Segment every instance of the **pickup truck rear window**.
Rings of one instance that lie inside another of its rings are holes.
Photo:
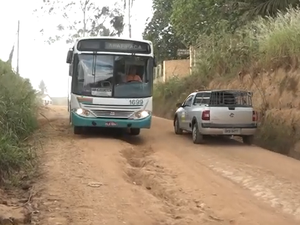
[[[252,99],[251,94],[248,93],[250,92],[236,91],[213,91],[215,92],[211,92],[197,93],[195,99],[194,103],[195,105],[200,104],[204,105],[203,104],[211,106],[233,106],[238,107],[236,106],[245,107],[251,107],[252,105]]]

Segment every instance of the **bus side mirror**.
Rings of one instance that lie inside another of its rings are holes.
[[[153,66],[156,67],[157,67],[156,57],[154,56],[153,62]]]
[[[67,58],[66,63],[71,64],[72,60],[73,52],[72,50],[69,50],[67,56]]]

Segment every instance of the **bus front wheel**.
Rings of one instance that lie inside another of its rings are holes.
[[[138,128],[130,128],[130,132],[129,130],[130,135],[136,136],[140,134],[140,129]]]
[[[73,130],[74,128],[74,134],[78,134],[76,135],[81,134],[83,133],[83,127],[74,126]]]

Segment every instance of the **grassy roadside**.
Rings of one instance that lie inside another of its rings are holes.
[[[0,60],[0,185],[13,185],[17,184],[21,177],[24,176],[24,171],[28,171],[28,169],[32,169],[35,156],[34,151],[32,151],[31,147],[26,144],[26,141],[30,134],[34,131],[37,126],[36,115],[37,104],[36,99],[36,94],[28,79],[24,79],[11,70],[10,65]]]
[[[260,18],[244,27],[241,28],[233,34],[227,34],[221,31],[217,34],[210,36],[199,35],[199,46],[196,71],[191,75],[181,79],[177,78],[173,78],[164,84],[160,83],[155,86],[154,95],[154,114],[164,117],[170,118],[176,109],[175,104],[183,101],[187,94],[197,89],[213,88],[212,83],[226,84],[225,86],[229,87],[233,80],[246,76],[251,77],[251,81],[242,81],[250,84],[242,86],[250,86],[257,77],[268,76],[275,71],[281,68],[285,71],[286,77],[279,84],[276,77],[271,78],[270,82],[280,94],[279,99],[272,99],[268,98],[269,93],[266,92],[267,86],[257,86],[253,91],[263,93],[264,96],[259,95],[259,98],[268,100],[261,103],[257,108],[267,116],[263,120],[256,138],[256,143],[268,149],[284,154],[289,154],[300,141],[298,127],[300,117],[295,115],[295,119],[290,123],[289,110],[296,110],[298,106],[293,106],[276,108],[275,102],[281,99],[283,92],[289,91],[291,100],[299,93],[298,86],[298,80],[293,79],[289,79],[289,73],[299,70],[300,42],[299,36],[300,34],[300,11],[295,9],[291,9],[285,14],[280,14],[275,18],[264,19]],[[285,116],[276,111],[287,110]]]

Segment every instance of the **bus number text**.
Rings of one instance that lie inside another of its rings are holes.
[[[141,99],[132,99],[134,100],[129,100],[130,105],[143,105],[143,100]]]

